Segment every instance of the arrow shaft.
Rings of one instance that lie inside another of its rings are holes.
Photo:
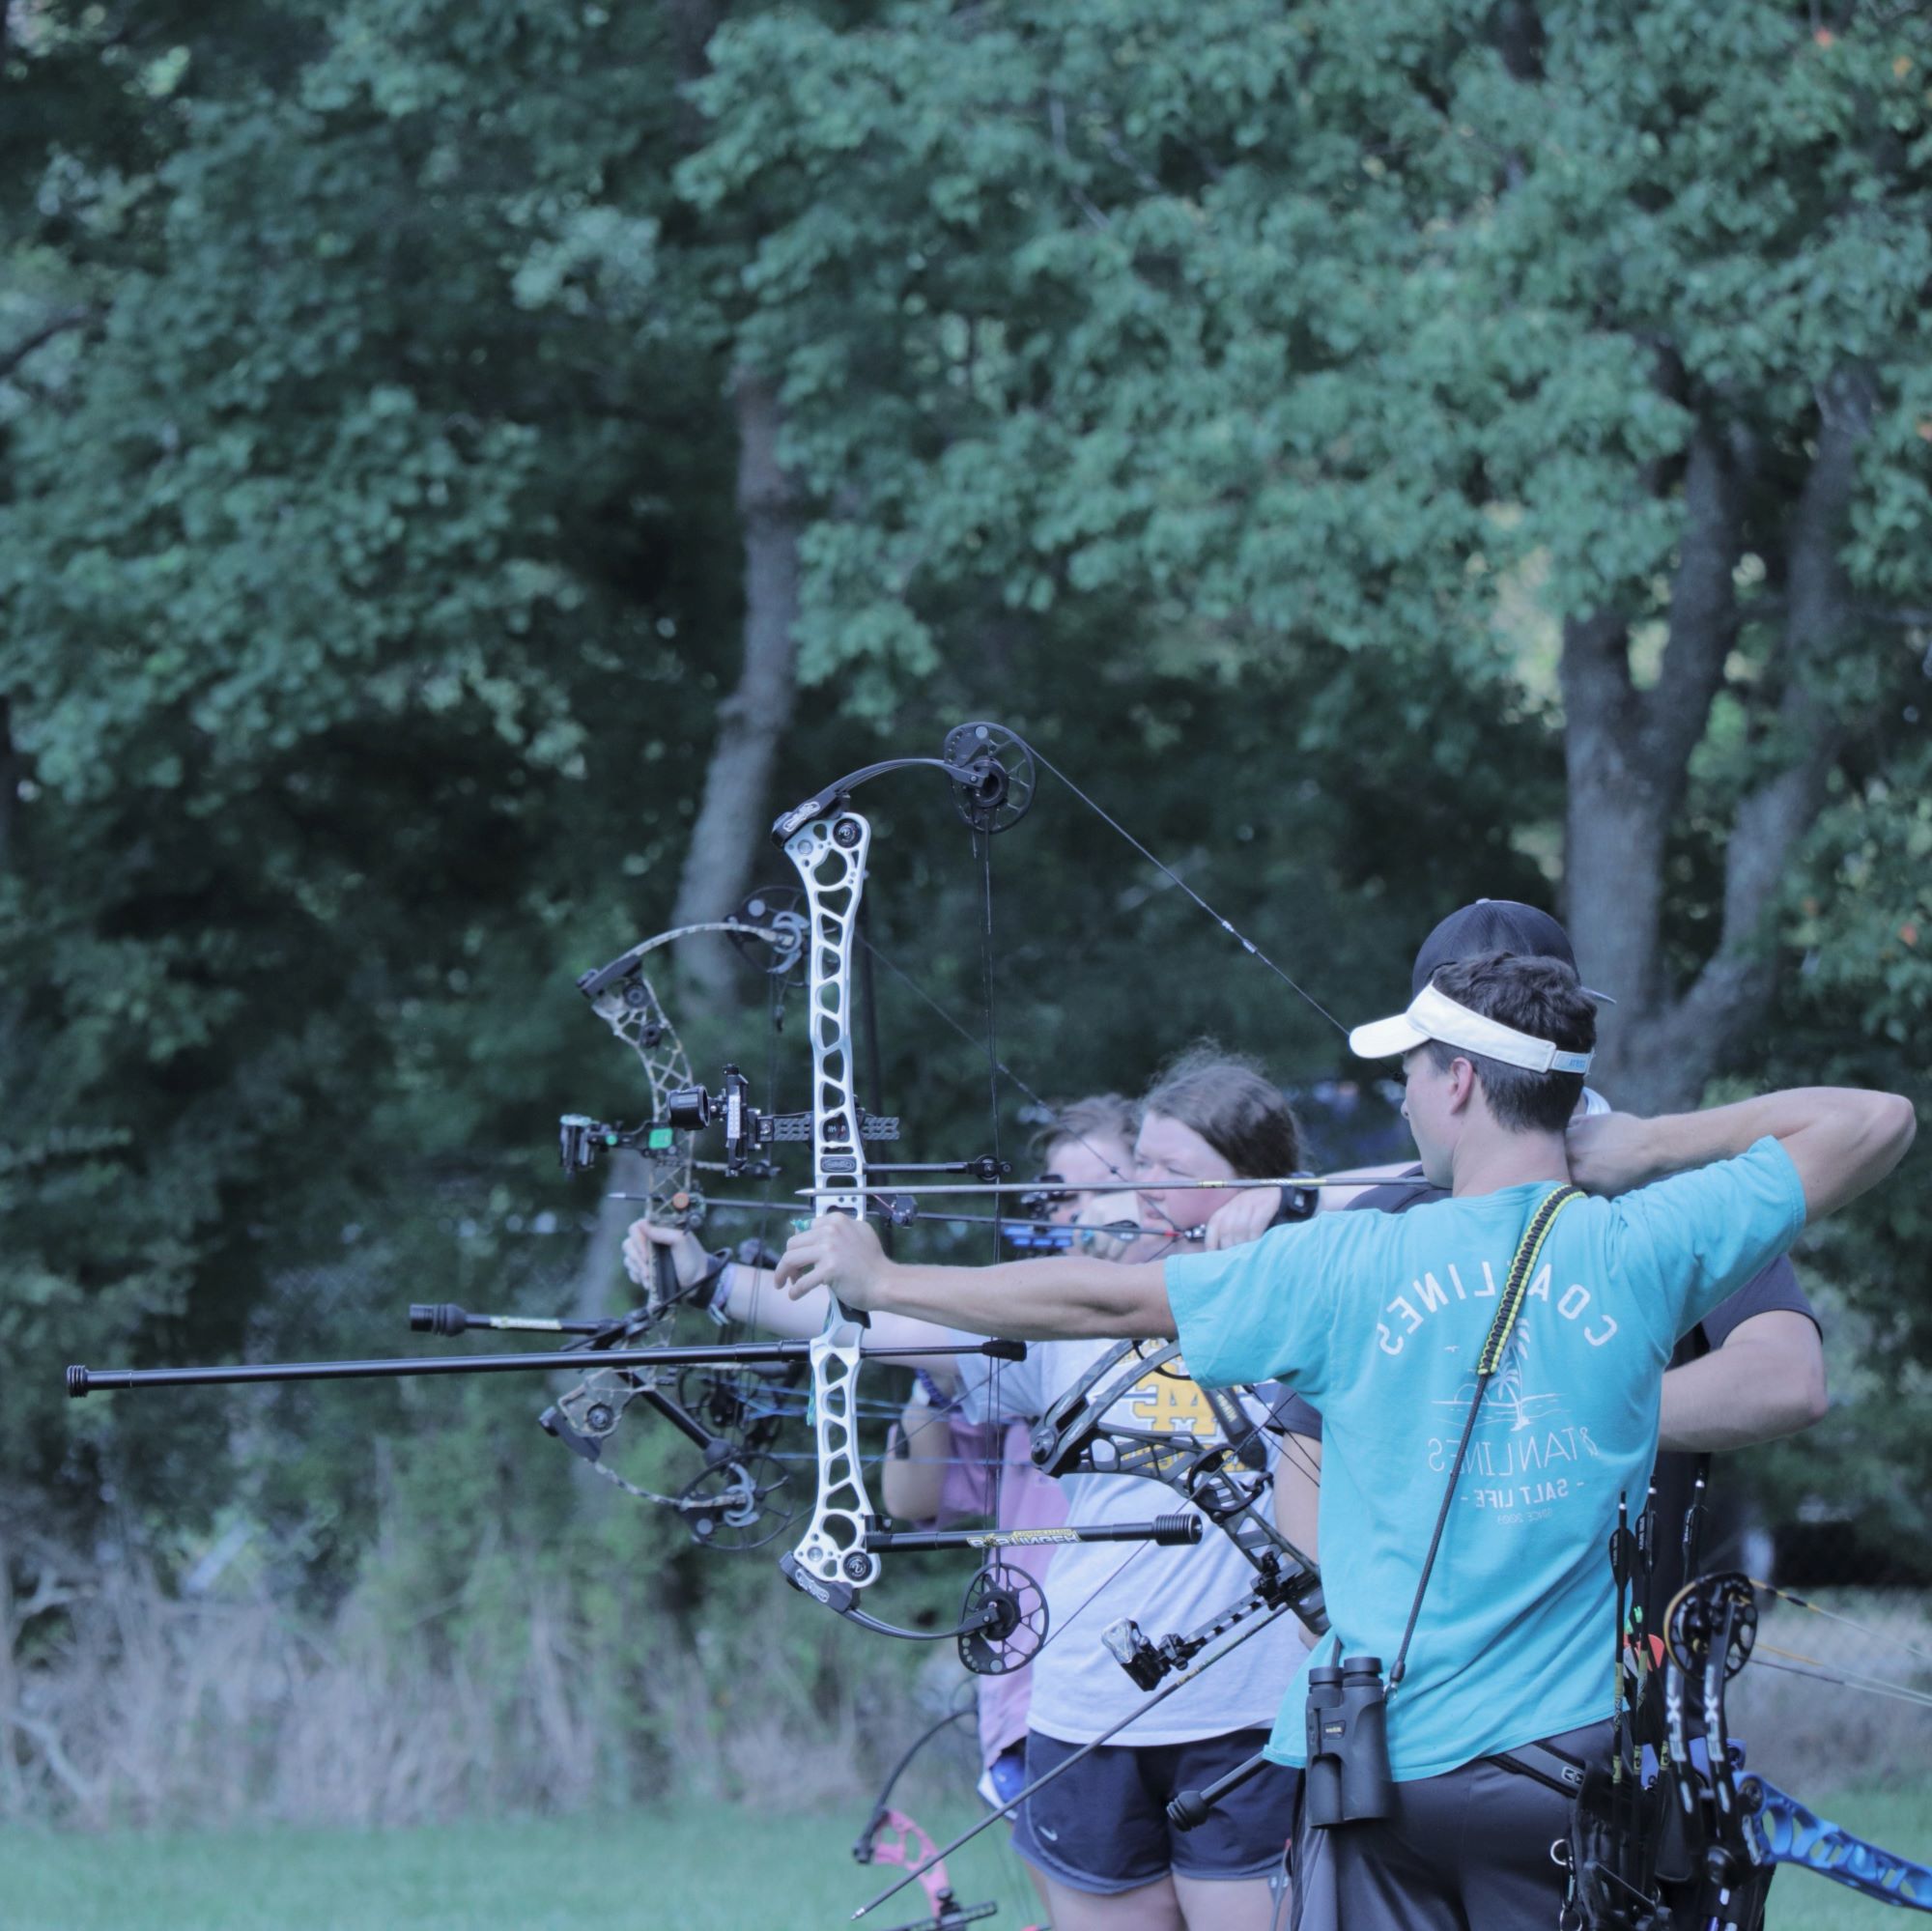
[[[1150,1192],[1230,1191],[1290,1187],[1311,1189],[1374,1186],[1391,1178],[1381,1174],[1340,1174],[1336,1175],[1189,1181],[1165,1179],[1145,1189]],[[954,1183],[918,1184],[903,1187],[874,1188],[867,1190],[884,1198],[906,1197],[1041,1193],[1041,1183],[1032,1182]],[[1107,1194],[1140,1189],[1117,1183],[1104,1186],[1080,1187],[1057,1185],[1045,1190],[1058,1194]],[[796,1197],[811,1198],[814,1189],[795,1189]]]
[[[66,1374],[69,1397],[76,1399],[91,1393],[148,1387],[324,1381],[370,1378],[411,1378],[443,1375],[548,1372],[585,1367],[624,1369],[699,1365],[750,1365],[810,1360],[811,1342],[781,1342],[597,1350],[566,1349],[494,1355],[430,1355],[415,1357],[138,1370],[71,1367]],[[891,1356],[995,1354],[1002,1359],[1016,1343],[990,1343],[891,1349]]]

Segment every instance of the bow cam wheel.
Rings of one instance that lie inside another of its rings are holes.
[[[1027,1572],[1007,1564],[989,1563],[976,1576],[967,1592],[962,1608],[962,1621],[985,1612],[980,1626],[962,1633],[958,1641],[960,1660],[974,1674],[996,1675],[1009,1673],[1030,1663],[1044,1642],[1048,1622],[1047,1607],[1037,1584]]]
[[[773,1540],[788,1526],[796,1514],[787,1495],[788,1474],[771,1456],[760,1454],[738,1458],[704,1472],[678,1493],[677,1506],[694,1539],[703,1547],[736,1552],[756,1549]]]
[[[976,832],[1001,833],[1025,815],[1033,803],[1036,781],[1035,760],[1029,748],[1013,731],[995,724],[976,722],[957,725],[946,738],[942,755],[949,764],[969,768],[973,775],[971,782],[953,781],[954,804],[962,819]]]
[[[1757,1634],[1757,1614],[1754,1592],[1747,1577],[1732,1571],[1700,1577],[1688,1584],[1670,1603],[1664,1616],[1664,1638],[1671,1657],[1687,1674],[1702,1672],[1727,1609],[1731,1612],[1724,1666],[1726,1680],[1737,1675],[1748,1660]]]

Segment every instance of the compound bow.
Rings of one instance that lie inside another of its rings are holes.
[[[1034,1580],[996,1553],[1016,1540],[1191,1540],[1193,1532],[1167,1520],[1122,1528],[1041,1532],[890,1531],[882,1526],[867,1490],[858,1430],[858,1374],[867,1317],[848,1313],[834,1298],[829,1325],[811,1344],[810,1378],[817,1477],[810,1516],[797,1545],[780,1560],[781,1571],[792,1585],[861,1628],[908,1641],[955,1640],[965,1666],[980,1674],[1005,1673],[1030,1661],[1046,1637],[1046,1606]],[[778,818],[772,836],[794,865],[803,888],[811,1075],[810,1200],[814,1212],[864,1216],[875,1207],[866,1148],[869,1140],[895,1137],[897,1122],[882,1122],[863,1110],[857,1095],[852,965],[871,841],[871,822],[850,805],[852,791],[874,778],[907,768],[935,768],[949,780],[957,809],[983,859],[990,895],[990,838],[1026,815],[1034,789],[1033,755],[1013,734],[995,724],[970,722],[948,733],[939,758],[903,757],[879,761],[838,779]],[[986,1551],[953,1626],[934,1631],[895,1626],[862,1606],[863,1594],[878,1581],[889,1548],[970,1547]],[[728,1066],[718,1096],[695,1087],[672,1097],[670,1120],[701,1126],[717,1116],[725,1127],[726,1172],[742,1171],[745,1150],[781,1135],[779,1126],[753,1107],[743,1074]],[[995,1150],[991,1155],[909,1170],[967,1173],[993,1184],[1008,1171]]]
[[[1663,1633],[1662,1735],[1652,1778],[1620,1742],[1608,1772],[1591,1771],[1577,1803],[1566,1861],[1572,1877],[1563,1920],[1565,1931],[1759,1931],[1775,1868],[1786,1863],[1809,1869],[1882,1902],[1932,1913],[1932,1867],[1882,1847],[1818,1816],[1798,1799],[1746,1767],[1746,1746],[1730,1734],[1725,1691],[1758,1648],[1757,1584],[1742,1574],[1722,1571],[1698,1577],[1681,1591],[1666,1610]],[[1699,1730],[1689,1722],[1694,1699]]]

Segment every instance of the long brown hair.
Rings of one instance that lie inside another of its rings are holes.
[[[1201,1040],[1180,1053],[1157,1076],[1141,1102],[1141,1114],[1161,1114],[1192,1129],[1232,1166],[1239,1178],[1284,1177],[1297,1172],[1302,1164],[1299,1127],[1286,1098],[1252,1057],[1225,1052],[1213,1040]]]

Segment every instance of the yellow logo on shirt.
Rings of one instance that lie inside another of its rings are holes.
[[[1199,1387],[1190,1378],[1157,1371],[1136,1383],[1125,1398],[1139,1425],[1158,1434],[1185,1434],[1206,1441],[1216,1434],[1216,1417]]]

